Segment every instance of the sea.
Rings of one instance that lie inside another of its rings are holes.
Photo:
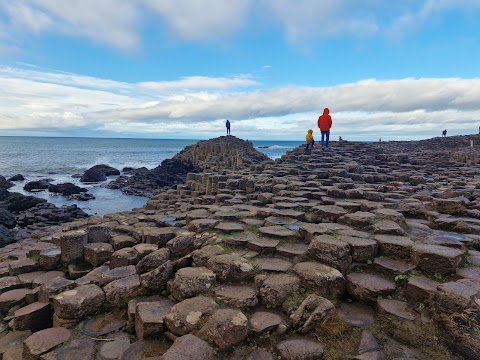
[[[115,176],[109,177],[107,181],[96,184],[84,184],[79,181],[78,175],[95,165],[104,164],[114,167],[121,171],[125,167],[131,167],[135,168],[144,167],[151,169],[157,166],[164,160],[172,157],[186,147],[195,143],[200,140],[148,139],[83,138],[59,137],[20,137],[0,136],[0,174],[8,178],[17,174],[23,175],[26,180],[15,182],[15,186],[8,190],[46,199],[57,206],[76,204],[88,214],[101,216],[105,214],[133,210],[131,209],[145,206],[148,198],[123,194],[120,190],[106,189],[105,185],[114,180]],[[80,201],[70,201],[60,195],[55,195],[46,191],[30,193],[22,188],[27,182],[40,179],[50,179],[53,184],[69,182],[79,186],[87,188],[89,193],[95,196],[95,199],[84,202]],[[255,148],[272,159],[276,159],[301,144],[301,141],[271,141],[253,140],[252,143]]]

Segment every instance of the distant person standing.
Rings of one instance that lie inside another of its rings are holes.
[[[328,149],[329,143],[329,139],[330,131],[332,124],[332,120],[330,115],[329,114],[329,109],[325,108],[322,115],[318,118],[318,126],[321,132],[321,138],[322,150],[324,150]]]
[[[230,135],[230,123],[228,119],[227,118],[226,125],[227,135]]]
[[[447,133],[447,129],[445,129],[444,131],[443,129],[442,136],[445,137],[446,137]]]

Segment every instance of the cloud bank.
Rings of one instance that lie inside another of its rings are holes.
[[[384,139],[412,139],[436,136],[446,127],[450,134],[464,134],[476,132],[480,123],[480,79],[460,79],[456,78],[432,79],[366,80],[329,87],[310,87],[290,86],[262,89],[260,82],[247,75],[220,78],[202,77],[183,78],[176,81],[129,83],[72,74],[0,66],[0,129],[4,134],[20,130],[60,132],[64,129],[80,129],[95,135],[96,130],[119,136],[205,138],[223,134],[225,118],[231,120],[233,134],[251,139],[276,139],[293,140],[302,139],[308,128],[316,129],[316,119],[325,106],[330,108],[334,119],[333,134],[347,139],[374,140],[380,137]]]

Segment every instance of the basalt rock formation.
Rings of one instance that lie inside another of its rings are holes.
[[[232,136],[223,136],[218,138],[202,141],[190,146],[188,146],[171,159],[164,160],[160,165],[151,170],[147,170],[133,171],[133,176],[121,176],[117,179],[106,186],[107,188],[116,189],[120,189],[124,192],[131,195],[150,196],[185,182],[187,174],[204,171],[219,172],[225,170],[237,170],[247,168],[251,166],[268,160],[268,157],[254,149],[251,143]]]
[[[32,236],[0,250],[0,311],[3,315],[0,348],[4,358],[73,359],[229,359],[416,359],[467,360],[480,358],[480,169],[478,163],[480,135],[413,142],[374,143],[333,142],[328,152],[316,148],[306,155],[302,145],[275,161],[256,163],[244,168],[188,174],[186,182],[152,197],[145,208],[77,221],[36,231]]]

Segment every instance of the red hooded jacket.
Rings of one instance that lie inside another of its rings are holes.
[[[331,128],[332,124],[332,120],[330,115],[329,114],[329,109],[327,108],[325,108],[323,113],[318,119],[318,126],[321,132],[322,131],[329,131]]]

